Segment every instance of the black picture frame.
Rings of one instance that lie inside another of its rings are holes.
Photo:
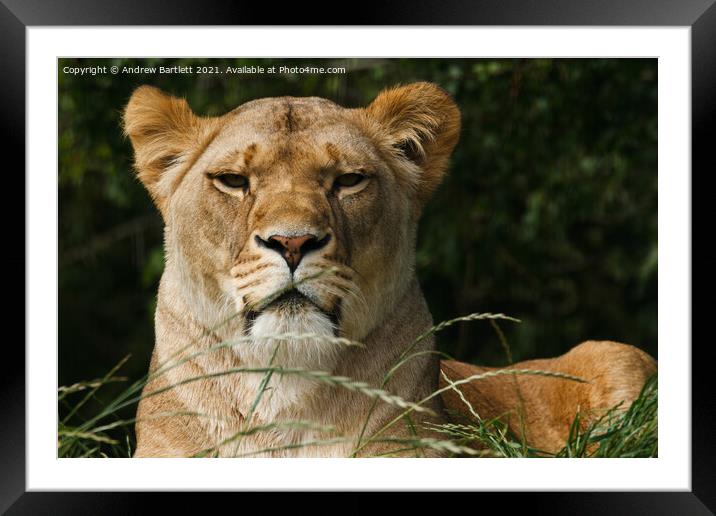
[[[716,0],[488,0],[447,0],[431,5],[424,1],[381,3],[362,2],[353,16],[340,9],[316,12],[302,4],[284,4],[280,11],[270,4],[225,1],[159,0],[129,0],[101,3],[94,0],[0,0],[0,69],[3,85],[0,102],[2,144],[5,156],[18,156],[13,172],[5,170],[25,192],[24,175],[19,173],[25,166],[25,85],[26,29],[31,26],[98,25],[281,25],[294,24],[360,25],[552,25],[684,26],[691,27],[692,119],[692,271],[698,271],[700,280],[692,285],[692,453],[692,488],[691,492],[483,493],[469,495],[481,505],[509,498],[511,509],[517,504],[537,513],[566,514],[712,514],[716,509],[716,446],[715,431],[716,399],[713,394],[712,345],[709,339],[697,340],[693,330],[708,321],[705,304],[693,303],[700,293],[711,291],[706,266],[713,263],[713,253],[703,244],[697,253],[693,236],[701,228],[707,236],[711,219],[701,203],[697,209],[693,195],[709,191],[702,186],[710,173],[716,172],[716,154],[710,137],[716,130]],[[148,494],[25,492],[25,352],[12,337],[3,348],[4,373],[0,376],[0,434],[0,510],[13,514],[131,514],[148,510]],[[3,224],[4,235],[16,251],[3,253],[4,271],[17,270],[25,263],[25,226]],[[176,492],[170,499],[189,510],[193,505],[206,507],[199,498]],[[3,202],[3,221],[16,221],[18,212],[11,202]],[[363,503],[341,504],[359,513]],[[25,303],[14,302],[14,311],[24,310]],[[212,507],[221,502],[215,496],[228,496],[212,494]],[[7,321],[17,321],[23,316],[18,313]],[[661,343],[686,347],[690,343]]]

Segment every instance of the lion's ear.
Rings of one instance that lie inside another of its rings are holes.
[[[447,92],[436,85],[424,81],[384,90],[367,108],[367,112],[380,123],[389,140],[389,144],[404,158],[417,165],[421,170],[418,188],[419,199],[424,203],[441,182],[446,170],[449,158],[459,138],[460,128],[460,113],[456,104]]]
[[[125,134],[129,137],[134,148],[135,164],[138,176],[162,211],[169,191],[164,186],[170,182],[166,176],[174,168],[185,161],[187,157],[197,145],[201,136],[201,119],[194,114],[185,100],[167,95],[157,88],[145,85],[135,89],[125,109],[123,118]]]

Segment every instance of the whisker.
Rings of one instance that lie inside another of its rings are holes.
[[[318,289],[322,289],[330,294],[342,297],[341,294],[351,296],[358,306],[353,308],[367,312],[368,308],[368,304],[364,295],[353,282],[346,285],[327,279],[321,282],[319,282],[314,286]]]
[[[265,282],[267,278],[259,278],[244,284],[237,287],[238,290],[243,290],[247,288],[256,286],[261,284]]]
[[[340,265],[338,272],[336,275],[344,278],[350,281],[354,281],[354,277],[357,277],[365,281],[365,277],[352,267],[346,262],[338,260],[327,258],[327,261]]]
[[[337,260],[327,259],[325,256],[323,257],[327,263],[320,263],[312,264],[308,267],[320,270],[326,267],[327,265],[333,267],[333,275],[352,282],[354,276],[361,276],[358,272],[345,263]]]
[[[236,279],[240,279],[244,278],[261,270],[272,267],[275,267],[276,265],[272,263],[264,263],[254,266],[251,270],[241,273],[234,273],[232,268],[232,274]]]
[[[234,267],[259,260],[260,258],[261,260],[261,255],[255,254],[253,255],[246,255],[243,257],[241,257],[234,262]]]

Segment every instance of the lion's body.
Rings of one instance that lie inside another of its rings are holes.
[[[563,448],[568,440],[570,428],[578,411],[584,427],[607,410],[621,405],[620,409],[626,409],[629,403],[637,397],[647,379],[656,372],[656,364],[650,356],[635,347],[608,341],[587,341],[573,348],[562,356],[550,359],[529,360],[500,369],[524,369],[568,374],[587,381],[583,383],[555,378],[521,375],[499,376],[486,381],[478,381],[461,386],[461,391],[476,413],[485,421],[504,415],[504,420],[518,437],[524,433],[525,442],[536,449],[554,453]],[[455,361],[443,361],[440,387],[446,387],[445,377],[453,381],[498,369],[476,366]],[[448,389],[442,398],[449,413],[457,413],[469,420],[471,416],[464,403],[454,391]]]
[[[367,109],[345,109],[323,99],[284,97],[250,102],[219,118],[195,117],[185,102],[144,86],[136,91],[125,111],[125,129],[134,146],[138,173],[164,217],[166,266],[159,289],[156,317],[156,341],[148,383],[138,411],[136,456],[189,456],[204,453],[232,456],[259,452],[259,456],[349,456],[356,448],[359,436],[364,440],[403,411],[395,403],[377,402],[360,392],[307,377],[306,371],[321,371],[384,389],[406,401],[419,402],[437,389],[440,364],[433,351],[433,337],[423,338],[409,353],[418,353],[398,368],[383,386],[386,375],[416,339],[433,325],[413,268],[416,228],[422,207],[441,180],[459,133],[460,113],[448,95],[433,85],[422,83],[385,91]],[[413,412],[413,427],[400,422],[381,434],[379,438],[406,439],[427,420],[442,421],[442,402],[437,395],[424,405],[436,415]],[[360,455],[382,454],[402,445],[378,440],[360,449]],[[544,396],[542,400],[555,400],[574,412],[574,399]],[[503,408],[511,396],[497,394],[496,406]],[[540,436],[554,433],[548,428],[529,438],[539,443]],[[640,387],[644,376],[636,375],[628,385]],[[267,377],[267,367],[284,369]],[[363,342],[364,347],[350,346],[347,340]],[[629,356],[634,348],[625,347],[619,349]],[[315,425],[334,427],[333,434]],[[524,378],[520,382],[545,380]]]

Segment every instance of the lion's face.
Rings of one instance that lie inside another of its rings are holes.
[[[355,116],[322,99],[263,99],[241,108],[224,123],[214,138],[177,187],[166,207],[170,220],[196,221],[194,224],[176,224],[175,237],[179,248],[206,274],[214,278],[223,293],[244,316],[245,334],[317,330],[360,338],[371,329],[366,323],[381,314],[391,293],[375,287],[390,285],[400,288],[402,270],[411,268],[409,246],[412,241],[408,192],[400,184],[379,150],[354,121]]]
[[[383,92],[367,109],[345,109],[322,98],[269,98],[250,102],[219,118],[197,118],[183,101],[169,97],[150,87],[137,89],[125,112],[125,128],[133,143],[139,175],[160,208],[166,223],[167,270],[176,268],[199,312],[216,311],[213,323],[235,311],[238,332],[249,337],[284,333],[332,335],[360,340],[377,327],[396,304],[413,276],[413,258],[417,220],[424,201],[439,183],[459,131],[459,112],[448,96],[434,85],[420,83]],[[291,355],[304,357],[291,362],[322,362],[334,359],[337,348],[296,339]],[[265,359],[267,346],[262,342],[247,347],[248,361]]]

